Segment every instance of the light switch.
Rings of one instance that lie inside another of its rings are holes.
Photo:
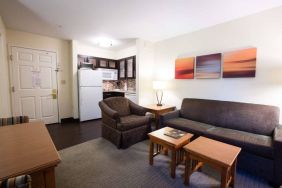
[[[66,84],[66,80],[61,80],[61,84],[64,84],[62,85]]]

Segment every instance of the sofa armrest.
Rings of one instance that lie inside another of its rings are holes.
[[[275,184],[280,185],[282,184],[282,125],[279,125],[279,126],[275,128],[273,137],[274,143],[274,180]]]
[[[129,102],[131,113],[142,116],[146,116],[145,115],[147,111],[147,109],[141,106],[136,104],[129,100]]]
[[[160,117],[160,122],[162,126],[164,122],[170,119],[176,118],[180,117],[180,111],[179,110],[175,110],[175,111],[168,112],[164,114],[163,113]]]
[[[99,102],[99,105],[101,109],[101,111],[111,118],[116,119],[116,120],[119,119],[119,115],[118,112],[112,109],[107,105],[103,102]]]
[[[274,142],[281,143],[282,145],[282,125],[280,125],[276,127],[274,131]]]

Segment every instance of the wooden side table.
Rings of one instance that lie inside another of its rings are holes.
[[[171,177],[175,179],[175,175],[176,165],[181,162],[181,161],[183,157],[182,152],[183,152],[182,147],[190,142],[190,140],[193,136],[193,134],[187,133],[181,137],[182,138],[177,139],[164,135],[165,131],[173,129],[173,128],[168,127],[164,127],[164,128],[154,131],[148,134],[150,139],[150,143],[149,158],[150,165],[153,165],[153,157],[161,153],[161,148],[163,148],[164,147],[172,152],[171,159]],[[155,150],[154,144],[155,146],[156,144],[156,152],[154,152]]]
[[[174,106],[167,105],[159,106],[155,105],[157,104],[150,104],[152,105],[148,105],[144,107],[147,108],[149,112],[153,113],[154,115],[155,113],[156,125],[156,130],[159,129],[160,125],[160,115],[161,115],[168,112],[173,111],[174,111],[176,107]]]
[[[221,172],[221,188],[227,188],[231,185],[234,186],[236,171],[237,157],[241,150],[241,148],[221,142],[217,141],[204,137],[200,137],[183,147],[186,152],[185,165],[184,185],[189,185],[190,175],[195,171],[199,169],[206,163],[210,164],[213,167],[217,169]]]

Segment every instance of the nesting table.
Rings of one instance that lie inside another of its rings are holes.
[[[170,173],[172,178],[175,178],[175,172],[177,164],[181,161],[183,156],[183,152],[182,147],[189,143],[191,138],[193,137],[193,134],[187,133],[183,136],[181,138],[177,139],[164,135],[165,131],[171,130],[173,128],[168,127],[164,127],[164,128],[154,131],[148,134],[149,136],[150,141],[149,160],[150,165],[153,165],[153,158],[159,154],[160,154],[163,148],[170,150],[172,154],[171,156]],[[156,147],[153,146],[157,145],[156,146]]]
[[[236,171],[237,157],[241,150],[241,148],[207,138],[203,137],[200,137],[183,147],[186,152],[184,184],[189,185],[189,179],[191,174],[195,171],[199,169],[206,163],[217,169],[221,172],[221,188],[227,188],[231,185],[234,186]]]

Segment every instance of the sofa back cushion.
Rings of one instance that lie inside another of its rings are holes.
[[[104,102],[112,109],[116,111],[117,111],[120,116],[126,116],[130,114],[131,113],[130,110],[129,102],[127,98],[121,97],[111,97],[104,100]]]
[[[257,134],[266,135],[270,136],[273,132],[275,128],[279,123],[279,108],[274,106],[244,103],[212,100],[198,99],[194,99],[184,98],[182,104],[180,114],[183,117],[194,121],[198,121],[216,126],[244,131]]]

